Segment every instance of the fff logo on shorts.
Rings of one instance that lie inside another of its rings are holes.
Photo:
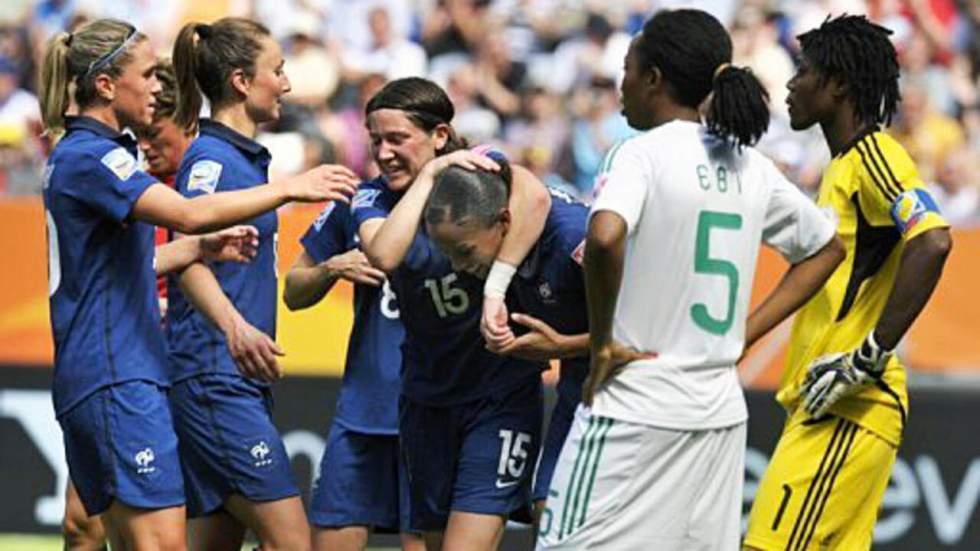
[[[156,468],[152,464],[155,459],[154,451],[148,447],[136,453],[134,457],[137,467],[137,474],[149,474],[155,472]]]
[[[268,457],[271,452],[270,448],[264,440],[263,440],[251,447],[250,452],[251,455],[255,461],[254,464],[255,467],[264,467],[272,464],[272,459]]]

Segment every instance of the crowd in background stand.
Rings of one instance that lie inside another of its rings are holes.
[[[654,10],[695,5],[694,1],[486,0],[230,0],[214,2],[127,0],[4,0],[0,13],[0,195],[38,194],[45,154],[36,95],[36,76],[46,39],[59,30],[73,28],[91,18],[112,17],[128,20],[148,34],[161,55],[168,55],[176,30],[187,20],[209,20],[225,15],[249,16],[263,22],[283,44],[292,88],[282,119],[259,136],[274,155],[273,173],[295,173],[322,162],[341,162],[366,178],[377,174],[368,154],[363,112],[366,101],[387,79],[423,75],[443,85],[456,105],[455,128],[472,143],[493,142],[548,183],[589,200],[594,175],[611,144],[633,133],[619,112],[618,84],[630,38]],[[732,30],[736,64],[752,67],[771,94],[772,125],[760,145],[806,191],[814,193],[829,155],[817,128],[803,133],[789,129],[784,86],[794,72],[798,47],[794,35],[820,24],[827,14],[863,13],[893,30],[902,65],[903,104],[890,132],[910,151],[948,220],[958,226],[980,223],[980,0],[699,0],[696,5],[711,12]]]

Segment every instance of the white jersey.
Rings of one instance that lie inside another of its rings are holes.
[[[623,278],[614,317],[613,336],[623,344],[659,354],[655,359],[630,363],[596,394],[592,411],[598,415],[671,429],[694,430],[727,427],[747,420],[747,412],[735,365],[744,348],[745,325],[760,242],[772,246],[793,264],[819,251],[834,235],[836,226],[765,157],[750,147],[739,151],[708,132],[702,124],[675,120],[626,141],[610,151],[597,184],[598,195],[591,212],[612,211],[622,216],[628,227]]]

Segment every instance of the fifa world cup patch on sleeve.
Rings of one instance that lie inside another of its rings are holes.
[[[352,200],[351,207],[352,210],[359,208],[372,206],[377,198],[380,194],[382,190],[374,189],[363,189],[357,191]]]
[[[215,192],[223,168],[220,163],[210,160],[201,160],[192,165],[188,179],[187,190],[192,191],[198,190],[210,194]]]
[[[899,230],[904,234],[908,232],[931,212],[939,215],[939,210],[932,196],[924,189],[917,188],[905,191],[898,196],[893,204],[891,211],[892,218]]]
[[[101,163],[116,175],[121,180],[127,180],[137,168],[137,161],[124,147],[117,147],[104,155],[101,159]]]

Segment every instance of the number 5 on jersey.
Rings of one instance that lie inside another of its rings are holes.
[[[699,213],[695,252],[695,272],[701,274],[711,274],[725,277],[728,281],[728,296],[726,313],[723,318],[715,318],[710,314],[706,305],[702,303],[692,304],[690,311],[694,322],[701,328],[710,333],[723,336],[733,325],[735,304],[738,295],[739,273],[736,265],[730,261],[710,257],[710,242],[712,230],[739,230],[742,226],[742,218],[739,214],[710,211],[703,211]]]

